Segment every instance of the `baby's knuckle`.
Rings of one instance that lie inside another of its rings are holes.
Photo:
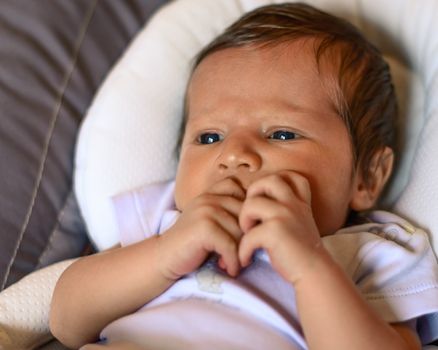
[[[279,173],[275,173],[273,174],[267,175],[263,180],[269,183],[274,183],[274,184],[279,182],[282,181],[282,178],[280,174]]]
[[[275,218],[269,222],[270,230],[275,234],[273,235],[277,235],[285,229],[286,225],[286,220],[283,220],[285,219],[281,217],[277,217]]]
[[[209,194],[203,194],[195,199],[194,202],[196,206],[201,207],[208,205],[211,201],[211,195]]]
[[[290,206],[286,205],[281,205],[276,209],[275,218],[278,221],[285,222],[295,218],[296,215],[295,212]]]
[[[231,254],[236,255],[238,250],[237,244],[236,243],[229,235],[228,237],[224,237],[224,249],[228,252],[233,253]]]
[[[212,218],[212,217],[216,211],[216,210],[212,205],[208,204],[205,204],[198,207],[198,213],[197,213],[201,219],[209,218],[208,219]]]
[[[213,222],[207,218],[207,219],[204,218],[203,220],[199,220],[198,224],[198,228],[199,234],[203,235],[203,237],[208,237],[212,232],[216,230],[216,228]]]

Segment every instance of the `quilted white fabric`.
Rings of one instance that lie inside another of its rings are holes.
[[[199,49],[243,13],[258,6],[282,1],[264,0],[178,0],[165,7],[137,37],[104,82],[89,111],[81,130],[77,149],[75,183],[76,194],[91,237],[100,250],[118,243],[116,225],[110,202],[111,196],[138,186],[169,179],[174,176],[177,161],[174,149],[178,139],[184,90],[188,79],[191,60]],[[306,1],[334,14],[347,18],[361,29],[385,54],[392,66],[402,107],[402,128],[406,145],[397,175],[384,201],[400,214],[432,233],[438,232],[438,181],[433,181],[438,175],[438,61],[438,2],[434,0],[323,0]],[[434,239],[435,250],[438,251],[438,241]]]
[[[33,349],[51,339],[52,338],[49,328],[49,312],[51,299],[56,282],[61,274],[75,259],[71,259],[50,266],[37,271],[29,275],[0,293],[0,350],[18,350]]]

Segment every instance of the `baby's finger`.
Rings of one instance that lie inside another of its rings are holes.
[[[221,263],[221,268],[225,269],[229,275],[233,276],[237,276],[240,269],[240,265],[238,255],[238,244],[230,235],[223,231],[222,234],[217,234],[210,238],[206,244],[206,248],[209,252],[213,252],[217,253],[220,257]]]
[[[262,178],[256,181],[249,186],[247,193],[247,198],[259,196],[264,196],[278,201],[284,203],[290,203],[295,197],[295,195],[288,181],[287,181],[279,174],[273,174]]]
[[[309,204],[311,203],[311,192],[309,180],[301,174],[294,171],[285,170],[278,173],[289,185],[292,189],[296,196],[298,196],[300,199]]]
[[[247,267],[251,263],[252,257],[254,253],[257,249],[265,248],[263,240],[267,234],[264,229],[260,227],[260,228],[257,227],[252,229],[251,234],[245,235],[240,242],[238,252],[239,262],[242,267]]]
[[[243,233],[238,222],[238,216],[226,210],[218,209],[214,214],[214,219],[217,225],[221,227],[222,229],[233,237],[236,242],[239,242],[243,234]]]
[[[261,196],[265,196],[287,204],[294,200],[299,200],[304,202],[310,204],[311,200],[311,194],[309,182],[305,176],[293,171],[282,171],[277,173],[266,176],[255,182],[248,188],[247,197]]]
[[[208,193],[222,195],[227,196],[231,196],[240,200],[244,200],[245,196],[245,191],[239,182],[234,178],[230,177],[222,180],[215,184],[209,189]]]
[[[226,266],[222,258],[223,257],[219,257],[218,261],[218,265],[222,270],[226,270]]]
[[[248,233],[252,229],[260,223],[275,217],[286,217],[292,215],[288,207],[278,201],[265,197],[253,197],[251,198],[247,198],[242,208],[241,212],[239,216],[239,224],[241,229],[244,233]]]
[[[241,209],[243,203],[242,200],[237,199],[231,196],[224,196],[210,193],[206,193],[199,196],[193,201],[191,205],[186,211],[187,212],[191,208],[193,209],[210,207],[212,208],[216,208],[216,210],[223,209],[229,212],[237,217]]]
[[[207,204],[209,204],[216,208],[218,208],[218,210],[222,209],[228,212],[237,218],[241,210],[243,204],[242,200],[236,198],[232,196],[228,196],[216,195],[209,194],[208,196],[211,196],[205,199],[210,202]]]

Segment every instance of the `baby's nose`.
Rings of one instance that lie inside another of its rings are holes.
[[[260,169],[262,164],[262,160],[261,156],[257,150],[255,143],[250,140],[240,139],[237,136],[232,139],[226,140],[223,141],[223,148],[218,160],[218,166],[221,171],[227,171],[246,170],[250,172],[254,172]]]

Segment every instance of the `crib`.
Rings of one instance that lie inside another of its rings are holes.
[[[152,11],[162,5],[159,10],[136,35],[124,53],[113,66],[98,89],[86,112],[76,139],[74,167],[71,172],[75,189],[69,200],[77,202],[87,235],[95,250],[102,251],[118,243],[117,226],[110,199],[118,193],[147,184],[169,180],[174,177],[177,163],[175,149],[181,122],[184,92],[190,72],[190,63],[197,52],[215,36],[242,14],[256,7],[285,1],[265,0],[177,0],[167,3],[156,1],[147,11]],[[401,137],[400,156],[395,175],[380,205],[397,213],[426,230],[430,236],[434,251],[438,252],[438,184],[435,179],[438,174],[438,161],[434,153],[438,148],[438,58],[438,2],[434,0],[405,0],[307,0],[306,2],[351,21],[383,52],[391,68],[400,105],[399,133]],[[48,316],[51,294],[59,276],[83,251],[83,244],[74,255],[64,254],[49,261],[49,266],[37,270],[4,289],[0,294],[0,349],[35,349],[52,340],[48,325]],[[61,345],[51,342],[45,349],[62,349]],[[169,136],[164,140],[157,130],[165,130]],[[424,349],[438,348],[432,345],[425,345]]]

